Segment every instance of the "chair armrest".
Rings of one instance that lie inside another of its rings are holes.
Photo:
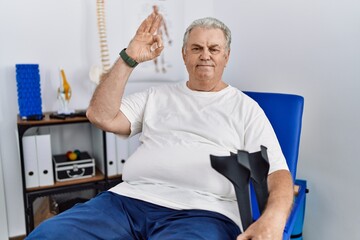
[[[290,239],[292,233],[295,226],[296,221],[299,216],[299,215],[304,209],[305,199],[307,190],[306,181],[302,180],[296,180],[295,182],[294,193],[295,197],[293,206],[285,228],[283,236],[283,240],[287,240]]]
[[[297,197],[300,191],[301,186],[300,185],[296,185],[295,183],[294,188],[294,196]]]

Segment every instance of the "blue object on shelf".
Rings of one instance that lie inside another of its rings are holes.
[[[26,119],[29,117],[33,118],[37,116],[42,116],[42,107],[41,92],[40,83],[39,64],[16,64],[16,69],[17,91],[19,111],[20,116],[22,119]]]

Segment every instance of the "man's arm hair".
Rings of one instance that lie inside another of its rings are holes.
[[[238,236],[237,240],[265,239],[268,240],[282,240],[283,233],[286,223],[288,217],[290,213],[293,201],[294,196],[293,187],[293,183],[291,175],[289,171],[285,170],[279,170],[272,173],[268,176],[269,197],[268,200],[267,205],[263,213],[258,220],[251,225],[247,229],[244,233]]]
[[[98,127],[104,131],[113,132],[117,134],[126,135],[130,135],[130,122],[120,110],[121,101],[127,81],[133,69],[126,64],[120,57],[115,63],[110,72],[103,75],[101,80],[94,93],[86,113],[89,120]]]
[[[97,126],[105,131],[112,132],[123,135],[130,135],[130,122],[120,110],[121,102],[126,84],[134,68],[130,66],[121,58],[118,58],[110,71],[103,76],[94,93],[87,110],[87,116],[89,120]],[[152,14],[143,21],[137,30],[135,36],[130,42],[126,50],[126,54],[132,59],[139,63],[153,59],[159,56],[164,47],[160,36],[156,34],[162,18]]]

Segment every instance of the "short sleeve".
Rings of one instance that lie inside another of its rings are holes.
[[[270,122],[261,108],[256,104],[251,114],[250,113],[251,118],[247,125],[245,129],[245,149],[250,152],[260,151],[260,146],[262,145],[266,147],[270,165],[269,174],[275,171],[284,169],[288,170],[287,164],[276,135],[274,131]]]
[[[136,93],[123,97],[120,108],[120,111],[126,116],[129,121],[131,125],[131,132],[129,136],[129,137],[133,136],[142,131],[142,126],[144,113],[146,105],[147,100],[149,95],[149,90],[148,90]]]

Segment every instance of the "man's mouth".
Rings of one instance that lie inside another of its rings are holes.
[[[201,64],[199,64],[195,67],[213,67],[213,65]]]

